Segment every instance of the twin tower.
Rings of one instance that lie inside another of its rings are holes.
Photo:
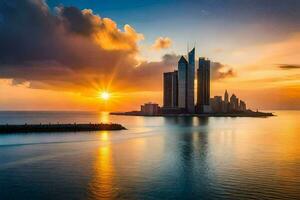
[[[163,106],[162,111],[164,114],[195,113],[201,113],[206,112],[209,106],[210,94],[210,61],[203,58],[199,58],[199,63],[197,73],[197,102],[195,107],[195,47],[188,54],[188,62],[184,56],[179,59],[178,64],[178,69],[173,72],[168,72],[164,73],[163,78]]]

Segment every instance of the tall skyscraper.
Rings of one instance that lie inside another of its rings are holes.
[[[186,111],[190,113],[194,113],[195,108],[194,99],[194,90],[195,70],[195,48],[193,48],[188,54],[188,61],[182,56],[179,61],[178,64],[178,104],[179,108],[182,108]]]
[[[167,72],[163,74],[163,106],[166,107],[171,107],[172,105],[172,73],[174,72]]]
[[[229,98],[227,90],[225,90],[224,99],[225,103],[228,103],[229,102]]]
[[[173,71],[175,72],[168,72],[164,73],[163,78],[163,106],[169,108],[178,106],[178,75],[177,71]]]
[[[187,75],[188,63],[186,59],[182,56],[178,62],[178,107],[184,109],[188,108],[187,107]]]
[[[195,111],[194,93],[194,89],[195,71],[195,48],[193,48],[188,54],[188,61],[187,78],[187,111],[190,113],[194,113]]]
[[[229,103],[229,96],[227,90],[225,90],[223,108],[223,112],[228,112],[230,106]]]
[[[209,106],[210,94],[210,60],[206,60],[205,58],[199,58],[199,67],[197,73],[197,80],[198,78],[197,87],[197,112],[205,112],[206,109],[205,108]]]
[[[194,85],[195,75],[195,47],[188,54],[188,62],[184,56],[181,56],[178,62],[178,72],[172,72],[164,73],[164,108],[171,107],[177,107],[181,112],[194,113],[195,111]]]
[[[177,70],[173,72],[172,75],[172,107],[178,107],[178,72]]]

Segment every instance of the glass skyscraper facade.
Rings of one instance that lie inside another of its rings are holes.
[[[182,56],[178,62],[178,107],[184,109],[186,109],[187,105],[187,73],[188,63],[186,59]]]
[[[188,54],[188,60],[183,56],[181,56],[178,62],[178,71],[164,73],[164,108],[177,108],[183,113],[195,113],[195,91],[194,87],[195,75],[195,47]],[[197,73],[198,82],[197,87],[197,107],[196,105],[197,112],[203,112],[205,106],[209,107],[210,101],[210,61],[203,58],[199,58],[199,67]]]
[[[190,113],[194,113],[195,111],[194,91],[195,70],[195,48],[193,48],[188,54],[188,61],[187,78],[187,105],[186,107],[188,112]]]
[[[168,72],[164,73],[163,80],[163,91],[164,89],[163,98],[163,106],[167,108],[174,108],[178,106],[178,75],[177,71],[173,71],[175,72]]]
[[[197,73],[197,107],[197,112],[204,112],[204,108],[205,106],[209,106],[210,96],[210,60],[206,60],[205,58],[199,58],[199,67]]]
[[[185,109],[186,112],[190,113],[194,113],[195,109],[194,96],[194,90],[195,70],[195,48],[193,48],[188,54],[188,61],[182,56],[179,61],[178,64],[178,104],[179,108]]]

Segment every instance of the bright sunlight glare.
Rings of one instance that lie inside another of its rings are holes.
[[[100,96],[103,100],[108,100],[110,98],[110,94],[107,92],[102,92],[101,91]]]

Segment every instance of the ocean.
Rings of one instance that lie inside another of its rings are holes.
[[[200,118],[194,117],[151,117],[129,116],[112,116],[104,112],[4,112],[0,113],[0,124],[65,123],[90,123],[108,122],[120,123],[129,130],[67,133],[18,134],[0,135],[0,199],[150,199],[300,199],[300,111],[273,111],[276,117],[260,118],[253,118],[243,117],[239,118],[221,117]]]

